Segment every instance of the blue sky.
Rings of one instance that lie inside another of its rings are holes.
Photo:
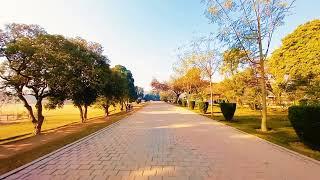
[[[19,23],[38,24],[45,28],[49,33],[58,34],[62,34],[69,37],[79,36],[89,40],[97,42],[103,45],[105,49],[105,54],[111,59],[111,65],[122,64],[132,71],[136,84],[143,87],[148,90],[150,82],[154,76],[162,81],[168,79],[172,72],[172,65],[177,59],[177,48],[191,40],[195,37],[205,35],[216,30],[203,15],[204,8],[200,0],[49,0],[0,0],[1,7],[0,16],[0,27],[2,28],[4,24],[14,22]],[[299,25],[313,19],[320,18],[320,1],[316,0],[297,0],[291,15],[286,18],[286,24],[277,30],[273,40],[272,49],[279,46],[282,38],[287,34],[291,32]]]

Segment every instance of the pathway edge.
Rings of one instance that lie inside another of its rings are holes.
[[[278,150],[280,151],[289,153],[290,155],[300,159],[306,162],[310,162],[316,164],[316,165],[320,165],[320,161],[317,160],[312,158],[289,149],[274,143],[266,140],[257,136],[251,134],[236,128],[223,123],[213,119],[211,119],[207,117],[192,111],[188,109],[170,104],[171,105],[174,107],[180,108],[190,112],[196,115],[198,115],[208,120],[214,121],[224,126],[232,129],[243,134],[245,134],[250,136],[260,141],[261,142],[266,143],[273,146]]]

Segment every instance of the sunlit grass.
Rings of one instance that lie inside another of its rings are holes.
[[[45,120],[43,124],[42,129],[44,131],[48,130],[67,125],[73,123],[80,122],[80,117],[78,108],[75,107],[71,104],[67,104],[60,108],[52,110],[44,110]],[[34,129],[30,119],[25,122],[9,124],[0,124],[0,140],[2,140],[31,133],[32,135]],[[3,107],[2,114],[9,113],[7,114],[14,113],[21,113],[26,114],[24,107],[21,105],[7,105],[7,107]],[[89,107],[88,112],[88,119],[95,117],[103,116],[104,114],[103,110],[93,107]],[[119,107],[115,108],[111,107],[110,110],[111,114],[121,111]],[[3,141],[2,143],[7,141]]]
[[[234,120],[230,121],[225,121],[223,116],[219,107],[215,106],[213,111],[214,115],[213,119],[217,120],[223,123],[236,128],[240,130],[259,137],[279,145],[300,153],[318,160],[320,160],[320,152],[312,149],[306,146],[300,141],[293,128],[287,116],[288,112],[286,110],[278,109],[268,109],[268,128],[271,129],[267,132],[260,132],[261,115],[261,111],[252,110],[246,107],[238,107],[235,113]],[[211,118],[210,111],[210,106],[206,115],[204,116]],[[195,112],[200,113],[196,108]]]

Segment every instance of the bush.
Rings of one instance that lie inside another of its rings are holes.
[[[320,150],[320,106],[318,105],[310,105],[306,106],[293,106],[289,107],[288,112],[288,117],[299,138],[307,145],[311,146],[313,148]]]
[[[195,107],[195,101],[189,101],[189,108],[193,110]]]
[[[220,103],[220,108],[225,119],[226,120],[230,121],[230,119],[231,121],[233,117],[236,109],[236,103]]]
[[[141,103],[141,99],[139,97],[136,101],[137,104],[140,104]]]
[[[187,107],[187,101],[186,100],[182,100],[182,105],[183,107]]]
[[[200,101],[202,102],[198,102],[198,107],[200,112],[204,114],[206,114],[206,113],[208,109],[209,103],[208,102],[204,102]]]
[[[182,102],[181,99],[178,99],[178,103],[177,101],[178,105],[182,106]]]

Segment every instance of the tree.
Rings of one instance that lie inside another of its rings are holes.
[[[125,88],[124,83],[126,82],[125,79],[121,79],[121,77],[118,72],[113,69],[112,69],[110,73],[108,69],[106,69],[108,72],[109,76],[108,80],[106,80],[104,85],[102,86],[100,94],[96,102],[96,105],[101,108],[104,109],[105,115],[106,117],[109,116],[109,108],[112,104],[115,108],[116,104],[116,103],[120,102],[121,97],[122,99],[124,88]]]
[[[261,92],[259,88],[258,87],[259,82],[258,81],[257,73],[252,68],[248,68],[238,73],[237,73],[230,77],[225,79],[217,84],[216,88],[219,92],[221,94],[225,97],[227,101],[231,101],[236,102],[240,104],[246,104],[250,105],[251,108],[256,109],[259,101],[259,99],[261,96]]]
[[[229,50],[226,50],[223,54],[223,59],[221,69],[222,74],[224,74],[228,76],[232,76],[233,75],[239,71],[239,67],[246,62],[248,62],[248,60],[246,57],[246,52],[243,51],[237,48],[233,48]]]
[[[211,109],[211,116],[213,116],[213,85],[212,80],[213,82],[213,76],[220,66],[220,59],[217,54],[217,50],[213,49],[212,47],[212,43],[214,43],[211,39],[201,38],[191,43],[191,50],[187,50],[182,56],[180,64],[180,66],[184,69],[192,67],[197,68],[201,71],[202,76],[209,81],[210,93]]]
[[[183,77],[172,77],[169,83],[169,85],[170,89],[174,92],[176,96],[175,99],[175,103],[177,103],[180,95],[184,92],[183,83]]]
[[[151,82],[151,86],[153,89],[155,91],[159,93],[161,91],[168,91],[170,87],[169,86],[166,82],[160,82],[156,79],[154,78]]]
[[[102,87],[101,86],[105,85],[105,82],[108,82],[108,75],[109,65],[107,64],[109,61],[106,57],[102,55],[103,49],[101,45],[97,43],[87,42],[86,40],[79,38],[69,40],[74,44],[75,48],[72,52],[72,59],[69,64],[71,68],[69,70],[69,80],[67,84],[68,91],[68,95],[67,99],[72,100],[73,104],[79,109],[81,121],[86,123],[87,119],[87,115],[88,107],[92,105],[96,100]]]
[[[36,25],[14,24],[10,24],[6,26],[6,28],[0,35],[0,55],[6,59],[1,65],[0,76],[2,80],[1,85],[2,90],[11,95],[19,98],[23,103],[29,114],[34,125],[34,131],[36,135],[41,133],[41,128],[44,121],[43,110],[43,99],[58,95],[57,91],[62,87],[56,84],[59,79],[59,75],[65,63],[64,58],[68,56],[64,47],[70,44],[61,36],[53,35],[49,35],[40,27]],[[36,101],[35,107],[36,113],[28,100],[25,96],[32,96]]]
[[[302,98],[313,99],[319,99],[320,95],[319,91],[320,75],[320,20],[314,20],[300,26],[292,33],[286,36],[282,41],[281,47],[277,49],[273,52],[271,57],[268,63],[268,69],[275,79],[276,83],[284,92],[289,93],[294,93],[294,95],[298,100]]]
[[[135,86],[137,97],[138,98],[142,99],[144,96],[144,89],[141,87]]]
[[[123,94],[122,94],[120,102],[121,106],[121,110],[123,110],[123,104],[127,108],[128,103],[136,100],[137,98],[137,96],[134,83],[134,79],[132,74],[130,70],[129,70],[125,67],[121,65],[117,65],[112,69],[118,73],[122,80],[123,90]]]
[[[262,107],[261,131],[267,131],[267,106],[266,102],[267,94],[266,86],[265,63],[273,35],[276,28],[283,24],[285,16],[287,15],[294,1],[280,0],[268,0],[264,1],[258,0],[203,0],[207,7],[206,11],[206,15],[211,22],[218,24],[220,32],[218,36],[221,42],[225,42],[225,45],[231,48],[237,48],[245,52],[249,63],[255,67],[259,73],[259,79],[262,96],[261,95]]]
[[[65,100],[71,100],[74,105],[79,108],[81,122],[86,122],[87,120],[88,107],[92,105],[96,100],[108,79],[109,60],[102,54],[103,50],[102,46],[98,43],[90,42],[80,38],[74,39],[68,39],[71,45],[67,48],[68,54],[68,60],[63,65],[64,69],[59,73],[63,73],[57,77],[61,79],[55,83],[62,87],[58,92],[59,96],[49,97],[49,101],[48,108],[54,108],[58,105],[62,106]]]
[[[170,101],[174,99],[175,99],[175,95],[174,92],[169,90],[170,91],[162,91],[159,93],[160,97],[161,102],[162,101],[166,101],[164,102]]]
[[[191,97],[189,96],[198,96],[201,91],[203,87],[203,86],[207,85],[205,81],[203,80],[202,75],[201,69],[200,69],[196,67],[191,67],[191,68],[187,70],[185,74],[180,78],[180,80],[182,84],[182,89],[187,93],[187,97],[189,101]]]

